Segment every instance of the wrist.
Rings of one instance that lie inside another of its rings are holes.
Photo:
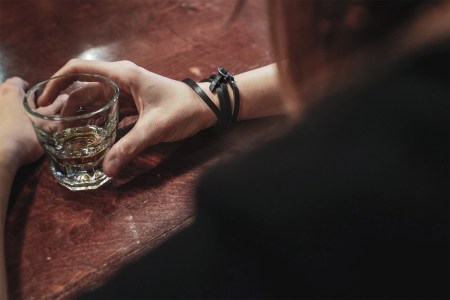
[[[193,90],[192,94],[196,101],[199,97],[205,105],[202,105],[200,109],[206,117],[207,116],[205,128],[211,127],[215,125],[217,132],[222,131],[230,127],[230,125],[237,120],[239,109],[239,102],[236,102],[239,97],[239,92],[237,87],[233,81],[233,77],[221,77],[224,75],[216,75],[215,79],[213,74],[207,82],[206,79],[199,83],[197,83],[190,78],[186,78],[182,81]],[[224,69],[230,76],[232,75]],[[211,117],[215,114],[215,118]],[[224,83],[223,80],[227,80]]]
[[[217,94],[210,91],[209,86],[210,88],[210,83],[208,82],[199,82],[198,84],[212,101],[213,101],[216,106],[220,106],[219,100]],[[227,89],[229,94],[231,105],[232,107],[234,104],[234,95],[231,87],[227,85]]]
[[[207,78],[202,80],[199,84],[190,78],[185,78],[182,82],[189,86],[203,101],[207,105],[217,118],[216,127],[216,132],[222,132],[229,129],[237,120],[238,118],[240,107],[240,95],[239,90],[234,80],[233,74],[223,67],[217,67],[218,74],[212,74]]]

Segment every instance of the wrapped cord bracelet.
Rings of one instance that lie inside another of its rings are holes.
[[[240,105],[240,96],[238,88],[234,81],[233,75],[229,71],[222,67],[218,67],[218,74],[211,74],[208,79],[201,80],[201,82],[210,82],[209,88],[212,93],[217,93],[219,100],[220,110],[200,87],[200,86],[190,78],[183,79],[183,82],[192,88],[208,106],[213,112],[217,118],[216,130],[220,132],[232,127],[230,126],[237,121]],[[227,85],[228,84],[230,85],[234,96],[234,106],[231,110],[231,101],[228,90]]]

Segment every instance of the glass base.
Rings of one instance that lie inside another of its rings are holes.
[[[96,170],[92,175],[87,172],[83,171],[79,172],[75,175],[69,177],[62,175],[59,171],[58,173],[52,165],[52,171],[56,179],[60,184],[73,191],[88,190],[96,189],[108,182],[112,179],[99,170]]]

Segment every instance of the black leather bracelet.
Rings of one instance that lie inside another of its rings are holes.
[[[221,83],[219,87],[216,90],[219,100],[221,108],[222,115],[224,118],[224,122],[226,129],[229,125],[231,120],[231,105],[228,90],[226,84],[222,83]]]
[[[222,131],[229,128],[234,123],[237,121],[240,105],[240,96],[238,88],[234,81],[233,75],[227,70],[219,66],[218,70],[218,74],[213,74],[207,79],[202,80],[201,82],[209,82],[210,84],[209,88],[212,93],[217,93],[219,101],[220,109],[213,102],[201,88],[201,87],[190,78],[185,78],[183,81],[195,91],[214,113],[218,119],[216,126],[217,131]],[[231,99],[228,90],[227,83],[231,86],[234,98],[234,106],[231,110]]]
[[[207,95],[197,83],[190,78],[185,78],[185,79],[181,81],[183,82],[192,88],[201,98],[208,106],[213,112],[216,116],[218,121],[216,125],[216,129],[218,130],[222,129],[224,125],[223,118],[221,111]]]
[[[240,108],[240,97],[239,90],[237,86],[234,81],[230,81],[230,84],[232,88],[234,96],[234,108],[232,114],[232,119],[233,123],[237,121],[238,116]]]

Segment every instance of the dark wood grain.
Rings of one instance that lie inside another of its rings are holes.
[[[124,264],[149,251],[191,222],[195,215],[194,191],[197,180],[208,167],[232,157],[264,139],[277,122],[261,120],[241,123],[230,132],[220,137],[203,132],[185,141],[157,145],[149,149],[130,164],[118,179],[95,191],[71,192],[59,185],[52,176],[48,163],[43,159],[22,169],[16,177],[7,218],[6,241],[7,267],[10,299],[60,299],[73,298],[80,290],[100,284]],[[16,74],[33,84],[49,77],[71,58],[108,60],[130,60],[154,72],[176,79],[181,79],[188,76],[198,80],[213,72],[217,66],[222,65],[237,73],[273,62],[270,49],[263,1],[248,0],[237,15],[233,13],[238,1],[152,1],[148,0],[98,1],[40,1],[0,1],[0,81]]]

